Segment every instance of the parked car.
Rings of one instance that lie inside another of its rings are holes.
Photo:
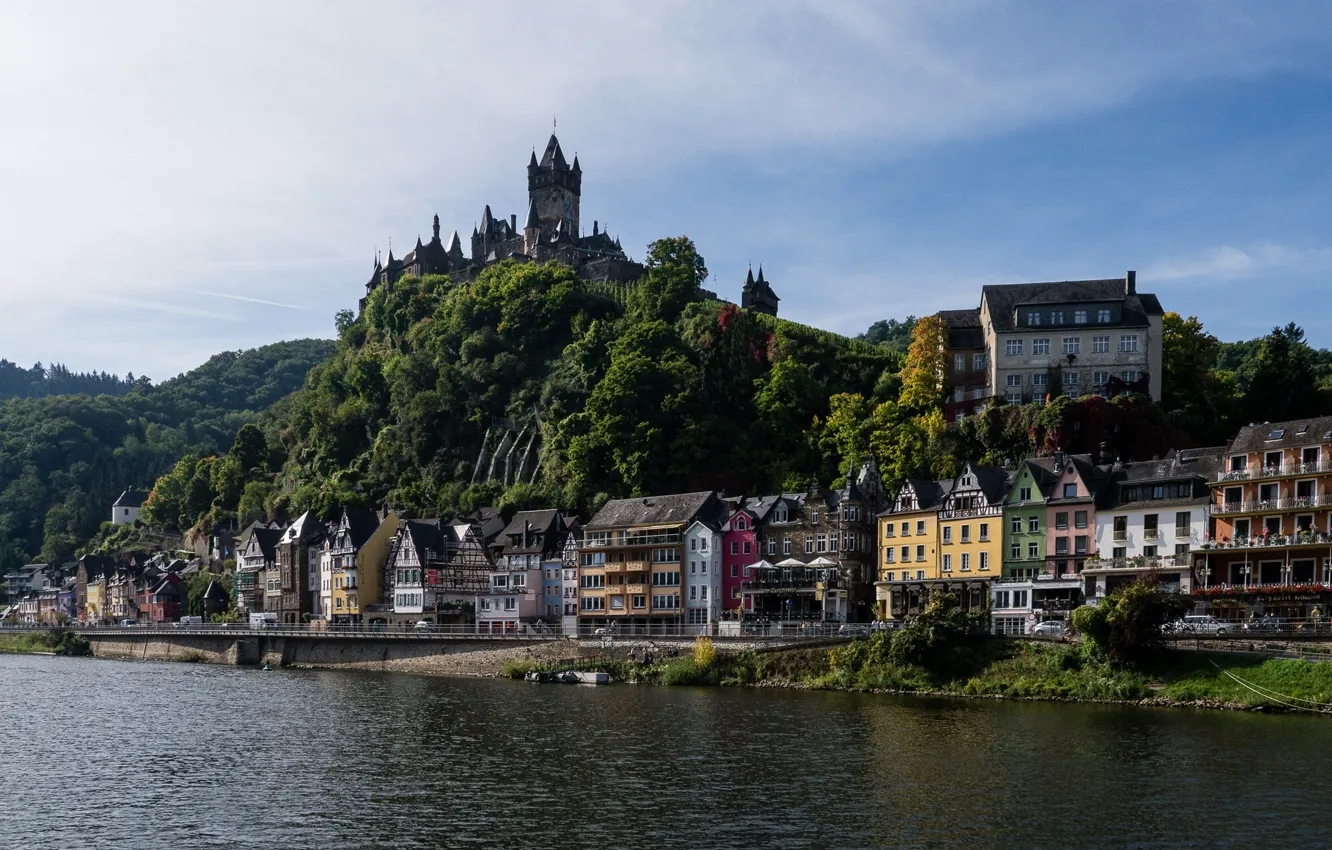
[[[877,620],[870,624],[871,631],[892,631],[901,628],[901,622],[894,620]]]
[[[119,624],[122,627],[128,627],[137,626],[138,624],[137,619],[122,619]]]
[[[1066,622],[1055,620],[1050,620],[1039,623],[1031,629],[1031,634],[1035,636],[1055,638],[1062,638],[1066,636],[1068,629]]]
[[[418,631],[435,631],[435,624],[426,620],[419,620],[414,625],[414,629]]]
[[[838,635],[844,637],[868,637],[872,631],[867,624],[852,624],[848,623],[840,626],[838,630]]]
[[[1206,634],[1223,635],[1232,630],[1230,624],[1218,620],[1210,615],[1187,615],[1180,620],[1176,621],[1170,631],[1183,634]]]

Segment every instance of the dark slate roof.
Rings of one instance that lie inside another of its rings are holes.
[[[950,479],[946,480],[936,480],[912,478],[908,478],[903,486],[909,483],[916,494],[918,506],[909,512],[921,511],[939,507],[942,503],[945,496],[952,491],[954,481]],[[898,513],[896,506],[897,499],[901,493],[900,488],[888,509],[880,513],[879,516],[886,516]]]
[[[1295,447],[1309,446],[1332,443],[1332,417],[1318,417],[1309,419],[1293,420],[1284,422],[1252,424],[1241,428],[1230,446],[1230,453],[1258,452]],[[1268,436],[1277,431],[1284,431],[1278,439],[1268,441]],[[1306,428],[1305,433],[1299,434],[1301,428]]]
[[[555,553],[561,550],[563,541],[559,533],[561,514],[556,510],[519,511],[503,530],[496,542],[501,545],[503,554],[536,554]],[[526,532],[541,538],[534,537],[525,543],[523,538]]]
[[[1196,477],[1205,479],[1222,470],[1224,463],[1224,448],[1217,447],[1209,449],[1184,450],[1163,459],[1122,464],[1118,469],[1124,481],[1165,480],[1176,480],[1188,477]]]
[[[252,526],[248,533],[256,538],[266,560],[276,560],[276,548],[284,533],[284,529],[277,529],[260,526]]]
[[[1016,311],[1019,307],[1029,305],[1116,301],[1123,302],[1123,316],[1115,326],[1141,327],[1148,325],[1148,315],[1164,315],[1157,297],[1150,293],[1126,294],[1127,285],[1124,278],[1109,279],[992,285],[982,286],[982,302],[988,304],[990,318],[997,332],[1010,332],[1016,330]]]
[[[229,593],[215,580],[211,580],[203,594],[204,598],[219,601],[225,601],[229,599]]]
[[[936,315],[948,328],[980,328],[981,324],[979,307],[974,309],[950,310],[939,311]]]
[[[364,545],[379,527],[380,521],[376,513],[368,509],[352,507],[348,507],[343,510],[344,521],[352,546],[358,549]]]
[[[451,537],[451,533],[444,530],[439,519],[413,519],[403,521],[399,530],[404,530],[410,534],[410,540],[416,551],[418,562],[423,565],[428,561],[424,550],[428,549],[440,560],[447,555],[449,541],[446,536]]]
[[[116,508],[136,508],[141,507],[148,497],[149,493],[142,490],[126,489],[119,497],[113,505]]]
[[[714,491],[702,491],[693,493],[614,500],[602,507],[585,527],[589,530],[631,526],[690,522],[717,500]]]

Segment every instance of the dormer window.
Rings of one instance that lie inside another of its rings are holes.
[[[1027,324],[1031,326],[1037,326],[1041,325],[1041,313],[1038,311],[1028,311],[1027,316]]]
[[[781,506],[775,511],[774,518],[774,522],[783,523],[788,522],[788,515],[785,506]]]

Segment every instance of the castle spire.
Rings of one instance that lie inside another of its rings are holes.
[[[440,235],[440,222],[439,217],[436,213],[433,218],[433,241],[439,241]]]
[[[750,267],[748,271],[744,286],[745,289],[752,289],[755,284],[755,280],[752,267]]]
[[[762,265],[760,264],[757,280],[756,282],[761,285],[765,283],[764,275]]]
[[[480,227],[482,234],[489,235],[493,225],[493,219],[490,206],[487,204],[484,209]]]
[[[529,202],[529,209],[525,224],[525,228],[540,228],[540,220],[537,212],[535,198]]]

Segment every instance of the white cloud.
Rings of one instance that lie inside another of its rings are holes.
[[[562,138],[594,168],[603,216],[630,222],[644,205],[669,206],[672,199],[617,196],[614,186],[628,176],[716,154],[753,160],[774,175],[841,157],[888,156],[916,145],[990,134],[1118,104],[1163,81],[1241,74],[1295,61],[1311,33],[1332,33],[1326,6],[1265,11],[1214,2],[1085,5],[963,2],[588,2],[483,4],[299,2],[181,3],[9,3],[0,12],[0,99],[11,126],[0,137],[0,252],[8,265],[0,289],[12,307],[0,315],[0,356],[54,360],[59,333],[109,320],[88,304],[107,292],[161,314],[165,310],[229,347],[211,320],[225,316],[195,305],[172,308],[171,294],[190,288],[263,303],[304,304],[328,317],[356,300],[375,246],[405,251],[437,210],[446,228],[463,231],[488,200],[499,214],[523,210],[521,170],[529,145],[542,145],[553,113],[559,117]],[[117,314],[118,331],[142,341],[134,350],[113,349],[75,367],[164,372],[192,366],[132,314]],[[279,318],[246,316],[276,340],[296,331]]]
[[[1185,281],[1218,282],[1249,278],[1275,271],[1306,270],[1332,267],[1332,248],[1296,248],[1273,243],[1263,243],[1245,248],[1229,245],[1212,247],[1190,255],[1159,260],[1142,271],[1143,281]]]

